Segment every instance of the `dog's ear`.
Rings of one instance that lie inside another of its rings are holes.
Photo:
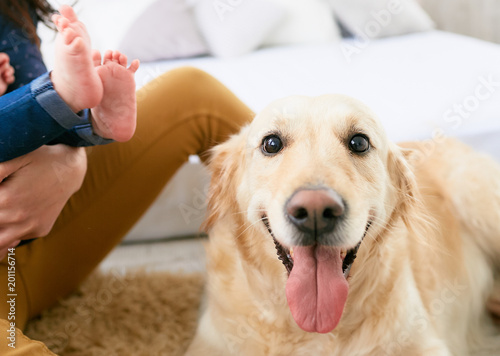
[[[418,193],[415,177],[410,164],[411,158],[414,152],[410,149],[392,145],[389,150],[388,159],[388,170],[397,195],[396,199],[395,212],[399,213],[405,224],[408,226],[410,221],[410,217],[415,211],[419,202]]]
[[[236,206],[236,189],[240,180],[241,169],[237,169],[243,164],[244,156],[244,149],[246,142],[244,135],[245,129],[243,129],[241,133],[231,137],[228,141],[213,148],[211,152],[211,156],[208,166],[211,176],[210,186],[208,196],[207,215],[202,227],[203,230],[207,232],[211,229],[217,220],[228,214],[230,210]]]

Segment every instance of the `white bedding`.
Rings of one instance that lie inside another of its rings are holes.
[[[500,161],[500,46],[462,36],[436,31],[421,33],[372,41],[360,53],[351,55],[350,62],[342,52],[342,46],[356,44],[350,39],[340,43],[265,48],[236,59],[218,59],[206,57],[149,63],[143,63],[137,74],[137,83],[139,87],[166,71],[184,65],[195,66],[208,72],[220,80],[255,111],[259,111],[275,99],[290,95],[319,95],[327,93],[342,93],[358,98],[370,106],[379,115],[391,140],[396,141],[432,138],[436,129],[461,139],[477,149],[487,152]],[[193,206],[192,192],[203,191],[206,187],[207,177],[205,171],[197,164],[185,167],[170,183],[155,204],[129,235],[127,239],[164,237],[170,235],[197,233],[201,219],[189,222],[181,217],[180,207]],[[176,200],[169,192],[181,192],[181,200]],[[465,105],[461,114],[454,113],[457,105]]]
[[[440,128],[450,135],[464,137],[482,132],[500,129],[500,46],[466,37],[438,31],[420,33],[372,41],[361,53],[353,55],[349,64],[340,47],[353,41],[346,40],[341,44],[299,45],[262,49],[242,57],[231,59],[217,59],[210,57],[143,63],[137,75],[138,86],[142,86],[149,80],[170,69],[185,65],[195,66],[209,72],[226,85],[252,109],[258,111],[275,99],[290,95],[319,95],[327,93],[341,93],[356,97],[374,109],[384,124],[390,138],[394,141],[429,138],[434,128]],[[457,128],[444,120],[445,112],[474,94],[476,86],[480,84],[480,78],[494,77],[499,84],[488,100],[481,101],[478,109]],[[500,159],[500,149],[493,153]]]

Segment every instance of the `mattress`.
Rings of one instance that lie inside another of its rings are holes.
[[[194,66],[211,74],[222,82],[256,112],[262,109],[273,100],[290,95],[314,96],[329,93],[339,93],[352,96],[366,103],[377,113],[392,141],[432,139],[436,134],[456,137],[500,161],[500,46],[471,38],[439,31],[431,31],[362,43],[347,39],[340,43],[288,46],[265,48],[241,57],[229,59],[206,57],[143,63],[136,76],[138,88],[167,71],[180,66]],[[193,158],[193,163],[186,164],[170,182],[144,217],[127,236],[127,240],[145,239],[194,234],[198,233],[205,207],[198,207],[199,219],[184,219],[182,208],[192,207],[199,192],[205,191],[208,180],[206,169]]]

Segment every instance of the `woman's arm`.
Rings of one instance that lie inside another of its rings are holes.
[[[24,156],[0,164],[0,260],[4,257],[8,248],[17,245],[21,240],[40,237],[47,235],[51,229],[62,209],[70,197],[81,187],[86,171],[87,161],[85,152],[83,148],[74,148],[63,145],[44,146]]]

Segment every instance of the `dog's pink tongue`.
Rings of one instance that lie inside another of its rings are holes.
[[[342,272],[342,262],[339,249],[321,246],[309,246],[305,247],[294,247],[294,264],[286,285],[286,294],[290,310],[295,321],[299,327],[308,332],[326,333],[332,331],[340,321],[348,293],[348,284]]]

